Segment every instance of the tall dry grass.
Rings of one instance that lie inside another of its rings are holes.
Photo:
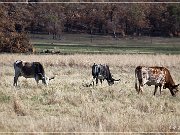
[[[176,83],[180,82],[180,55],[96,55],[31,55],[9,54],[1,54],[0,65],[0,128],[0,132],[82,132],[157,132],[180,132],[180,103],[180,94],[173,98],[168,90],[163,90],[160,96],[158,92],[156,96],[153,96],[154,86],[150,87],[146,86],[142,95],[138,95],[134,88],[134,70],[137,65],[156,66],[164,66],[169,68],[173,78]],[[47,76],[52,76],[56,75],[56,78],[52,81],[48,87],[41,84],[38,87],[33,79],[19,78],[19,86],[13,88],[13,77],[14,75],[13,62],[18,59],[29,61],[39,61],[44,65]],[[121,78],[121,82],[116,82],[113,86],[109,86],[105,80],[102,86],[100,85],[96,86],[95,88],[82,86],[83,82],[87,82],[91,81],[91,65],[94,63],[105,63],[109,65],[114,78]]]

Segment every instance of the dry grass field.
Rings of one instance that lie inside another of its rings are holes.
[[[176,97],[172,97],[168,89],[163,90],[161,96],[158,91],[156,96],[153,96],[154,86],[149,87],[145,86],[144,91],[142,95],[138,95],[134,87],[134,70],[137,65],[156,66],[166,66],[170,71],[175,83],[180,83],[180,55],[147,55],[143,54],[121,55],[35,55],[13,54],[0,54],[0,132],[40,132],[67,132],[65,133],[78,132],[102,132],[128,132],[132,133],[159,132],[165,132],[168,134],[175,132],[180,132],[180,94],[178,93]],[[41,83],[37,86],[34,79],[19,78],[19,86],[15,87],[13,85],[13,77],[14,75],[13,62],[17,60],[38,61],[42,63],[48,76],[56,76],[55,79],[50,82],[49,86],[45,86]],[[102,85],[95,86],[94,88],[90,87],[83,87],[82,84],[90,82],[92,78],[91,73],[91,65],[94,63],[105,63],[109,65],[114,78],[120,78],[121,82],[117,82],[110,87],[105,80]]]

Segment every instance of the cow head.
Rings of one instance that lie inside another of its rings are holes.
[[[173,88],[173,92],[176,93],[180,90],[179,89],[178,87],[180,84],[176,84],[178,85],[174,85]]]
[[[113,85],[114,83],[114,79],[110,79],[112,80],[107,80],[109,86]]]
[[[172,95],[172,96],[176,96],[176,94],[179,90],[178,91],[178,87],[180,84],[176,85],[175,85],[168,87]],[[164,88],[166,88],[165,86]]]
[[[108,82],[109,87],[110,86],[114,84],[114,81],[120,81],[120,79],[117,80],[112,78],[113,79],[107,80]]]
[[[46,76],[42,77],[42,83],[46,85],[48,85],[50,80],[54,79],[56,77],[52,77],[50,78],[45,75]]]
[[[19,60],[18,60],[14,63],[17,67],[22,68],[23,66],[23,61]]]

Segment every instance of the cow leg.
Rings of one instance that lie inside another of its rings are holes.
[[[139,84],[139,90],[138,94],[141,93],[142,95],[143,89],[143,84]]]
[[[161,91],[162,85],[159,86],[160,94],[161,96]]]
[[[137,81],[135,84],[135,88],[138,93],[139,91],[139,87],[138,89]]]
[[[156,84],[155,86],[154,95],[154,97],[157,91],[158,86]]]
[[[138,79],[139,85],[138,94],[141,92],[142,95],[143,87],[143,83],[142,79]]]
[[[137,79],[135,83],[135,88],[138,94],[139,94],[140,90],[140,84],[139,80],[137,84]]]
[[[14,77],[14,81],[13,86],[17,86],[18,77]]]
[[[101,84],[102,86],[102,79],[100,79]]]
[[[15,75],[14,78],[14,82],[13,86],[17,86],[18,77],[21,75]]]
[[[98,83],[98,78],[96,78],[96,87]]]
[[[140,85],[142,84],[139,83],[138,87],[136,83],[136,87],[135,85],[136,89],[136,90],[139,95],[140,91],[140,88],[141,90]]]
[[[92,84],[93,88],[94,86],[94,78],[93,78],[90,84]]]
[[[36,80],[38,86],[39,83],[39,80]]]
[[[139,83],[138,94],[140,93],[140,85]]]
[[[37,75],[36,74],[35,79],[37,83],[38,86],[39,80],[39,76]]]
[[[94,89],[94,79],[92,82],[93,87]]]

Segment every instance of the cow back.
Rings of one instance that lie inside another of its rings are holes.
[[[32,63],[25,62],[23,65],[22,69],[22,73],[26,76],[30,76],[34,75],[35,71]]]
[[[38,75],[39,77],[39,78],[43,79],[41,78],[45,76],[45,74],[44,69],[41,63],[37,62],[31,62],[33,63],[29,62],[26,62],[22,61],[20,62],[16,62],[14,65],[15,70],[21,73],[19,74],[27,78],[29,78],[34,77]]]

